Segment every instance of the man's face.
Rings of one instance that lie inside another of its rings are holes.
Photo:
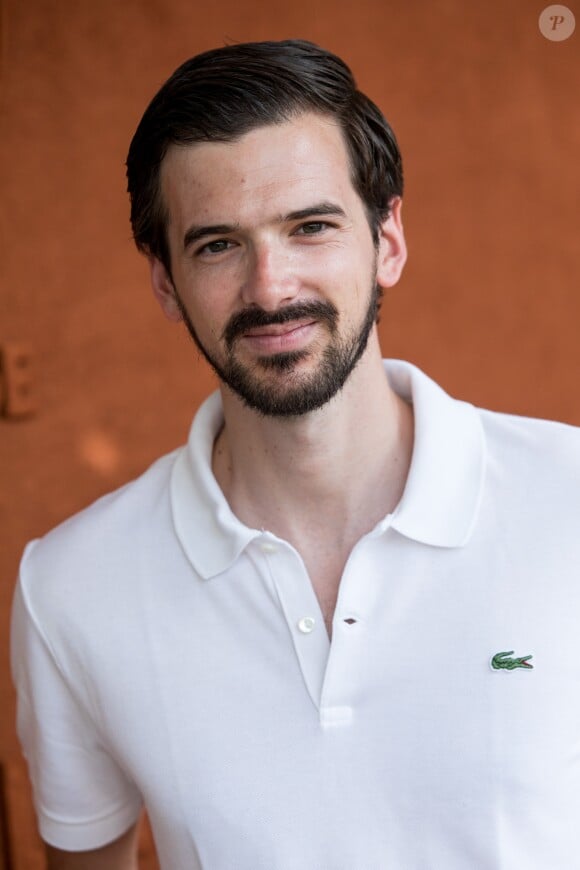
[[[302,414],[320,407],[341,389],[366,347],[374,325],[379,288],[396,282],[405,259],[398,203],[380,235],[378,250],[373,244],[364,206],[352,185],[348,157],[341,132],[331,119],[308,113],[291,122],[259,128],[230,143],[204,143],[170,149],[164,161],[161,176],[162,196],[169,215],[168,228],[173,284],[159,260],[151,259],[153,285],[159,301],[171,319],[184,319],[194,340],[222,381],[248,405],[263,414],[280,416]]]

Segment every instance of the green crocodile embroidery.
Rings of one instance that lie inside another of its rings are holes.
[[[514,651],[500,652],[496,653],[491,660],[491,666],[495,669],[504,669],[511,670],[518,668],[533,669],[533,665],[528,663],[533,656],[530,654],[522,657],[512,658]]]

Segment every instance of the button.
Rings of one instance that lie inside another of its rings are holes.
[[[315,618],[307,616],[299,620],[298,624],[298,628],[301,632],[306,634],[311,632],[315,626]]]
[[[260,545],[261,546],[261,550],[265,553],[272,553],[276,552],[278,548],[276,544],[268,542],[265,542]]]

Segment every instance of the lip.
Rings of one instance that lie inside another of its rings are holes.
[[[263,353],[276,353],[299,349],[309,341],[316,327],[316,320],[307,320],[305,321],[290,321],[286,323],[253,328],[245,332],[242,337],[244,343]]]

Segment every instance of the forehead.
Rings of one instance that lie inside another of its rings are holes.
[[[176,231],[192,220],[207,219],[218,222],[235,221],[243,225],[275,218],[280,214],[307,207],[314,202],[330,199],[350,210],[363,207],[352,185],[349,158],[341,129],[333,119],[313,114],[304,114],[294,120],[253,130],[231,142],[196,143],[190,146],[173,146],[166,155],[161,170],[161,187],[164,203],[169,213],[170,224]]]

